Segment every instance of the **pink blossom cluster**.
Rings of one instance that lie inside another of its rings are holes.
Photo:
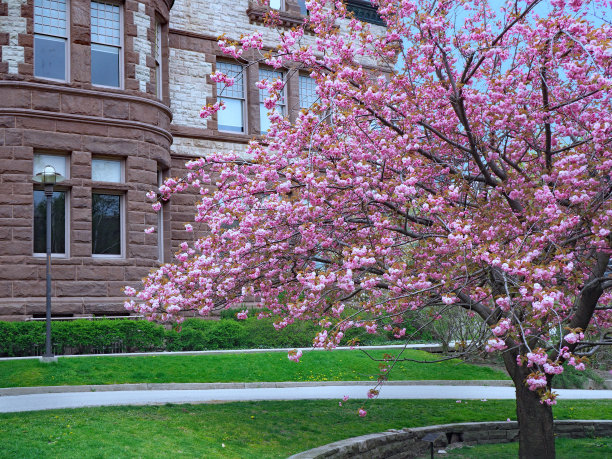
[[[612,295],[604,273],[612,250],[612,204],[609,190],[612,167],[612,52],[612,26],[592,23],[586,13],[605,4],[603,0],[554,2],[554,7],[537,18],[528,1],[517,1],[512,13],[475,0],[439,2],[378,0],[379,12],[388,27],[377,28],[350,18],[343,1],[328,9],[324,0],[310,0],[305,25],[282,32],[277,49],[264,57],[269,64],[307,73],[315,81],[317,102],[290,119],[273,109],[267,137],[250,141],[243,154],[215,153],[189,162],[186,177],[168,179],[157,191],[148,194],[156,209],[179,192],[192,192],[198,196],[192,242],[181,244],[172,263],[165,264],[145,278],[141,291],[127,290],[127,308],[158,321],[180,321],[187,311],[204,316],[219,308],[237,308],[253,300],[266,307],[279,329],[298,320],[312,320],[321,328],[313,343],[314,347],[335,348],[351,328],[361,327],[371,334],[386,329],[403,340],[405,333],[399,323],[417,312],[431,322],[459,314],[482,320],[493,335],[483,343],[488,352],[506,352],[515,372],[548,403],[555,399],[546,389],[545,380],[562,371],[564,361],[581,369],[585,363],[574,353],[587,334],[612,326]],[[231,57],[245,59],[244,49],[261,48],[263,37],[253,36],[234,41],[222,36],[218,46]],[[260,81],[257,86],[269,92],[265,105],[272,110],[280,99],[284,81]],[[220,102],[204,107],[200,116],[209,117],[222,108]],[[456,7],[466,12],[459,20],[448,12]],[[231,80],[217,73],[214,78],[227,85]],[[371,71],[373,66],[385,70],[384,76]]]

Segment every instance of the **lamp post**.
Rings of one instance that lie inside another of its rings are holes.
[[[44,185],[44,191],[46,199],[46,335],[45,352],[40,361],[47,362],[57,361],[52,351],[51,342],[51,244],[52,240],[51,235],[52,201],[54,185],[63,181],[64,177],[56,171],[53,166],[48,165],[43,168],[43,171],[36,174],[33,178],[33,180]]]

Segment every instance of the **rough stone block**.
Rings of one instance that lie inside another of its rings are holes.
[[[72,296],[101,296],[103,297],[107,295],[107,283],[104,281],[61,281],[56,283],[56,288],[57,296],[69,297]]]

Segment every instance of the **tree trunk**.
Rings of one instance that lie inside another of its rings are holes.
[[[541,404],[539,397],[535,392],[531,391],[521,382],[515,381],[516,389],[516,404],[517,418],[519,426],[519,459],[555,459],[555,448],[553,418],[552,407],[545,404]]]
[[[530,390],[525,384],[525,380],[531,369],[523,366],[519,367],[516,363],[516,352],[506,351],[503,355],[505,366],[514,383],[516,392],[516,409],[519,428],[519,459],[555,459],[555,445],[552,407],[541,403],[538,394]]]

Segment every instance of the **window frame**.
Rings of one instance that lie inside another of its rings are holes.
[[[126,206],[125,202],[126,198],[126,193],[122,191],[110,189],[92,187],[91,192],[91,202],[92,204],[91,208],[92,222],[91,233],[92,237],[91,254],[92,258],[111,259],[124,259],[126,256],[126,239],[127,235],[126,228]],[[94,223],[93,218],[93,195],[108,195],[119,196],[119,216],[120,254],[99,254],[93,252],[93,227]]]
[[[243,97],[239,98],[221,95],[219,92],[220,83],[216,83],[216,88],[215,95],[217,102],[223,99],[242,100],[242,122],[243,128],[242,132],[232,130],[222,129],[219,120],[219,115],[217,115],[217,129],[219,132],[236,134],[240,135],[244,135],[248,134],[248,102],[247,73],[247,67],[239,63],[231,62],[220,60],[215,63],[216,70],[219,71],[219,65],[233,65],[241,67],[241,71],[242,89]]]
[[[54,192],[65,192],[64,213],[64,231],[65,249],[64,253],[51,253],[51,256],[55,258],[70,258],[70,229],[71,225],[70,204],[70,188],[65,186],[58,185],[53,188]],[[70,156],[67,154],[54,153],[42,151],[36,151],[33,156],[52,156],[64,159],[64,172],[66,180],[70,179]],[[34,207],[32,213],[32,256],[37,257],[46,257],[46,252],[34,252],[34,233],[35,229],[34,220]],[[37,184],[33,186],[32,203],[34,202],[34,191],[44,191],[44,186]],[[38,172],[34,168],[34,157],[32,163],[33,175],[34,175]]]
[[[33,26],[32,39],[33,37],[32,48],[33,52],[32,61],[33,68],[32,72],[34,77],[50,81],[69,83],[70,81],[70,62],[71,58],[70,53],[70,43],[71,39],[70,32],[71,28],[70,26],[71,22],[70,9],[71,5],[70,0],[65,0],[66,10],[66,20],[65,37],[35,32],[36,24],[36,7],[34,4],[32,15]],[[64,65],[65,79],[59,79],[37,75],[36,74],[36,37],[39,36],[64,39],[65,60]]]
[[[92,258],[99,258],[122,259],[126,257],[126,243],[127,237],[126,214],[126,202],[127,196],[126,191],[105,187],[109,185],[117,185],[124,186],[126,182],[126,163],[125,158],[113,156],[96,155],[91,157],[91,179],[92,183],[91,190],[91,200],[92,206],[91,208],[92,222],[91,232],[92,238],[91,252]],[[120,254],[97,254],[93,252],[93,194],[104,195],[114,195],[119,196],[119,218],[120,222],[119,226],[120,244]],[[120,165],[120,181],[116,182],[98,181],[93,179],[93,164],[95,160],[117,161]]]
[[[287,82],[286,80],[287,72],[282,70],[276,69],[272,69],[264,67],[259,67],[258,72],[258,81],[260,81],[267,78],[262,78],[261,71],[279,73],[281,78],[283,82],[283,86],[280,100],[283,103],[277,102],[276,107],[281,107],[281,112],[280,112],[283,117],[286,117],[288,113],[288,105]],[[269,110],[265,107],[261,97],[263,89],[258,89],[258,99],[259,118],[260,116],[258,134],[261,135],[266,135],[268,131],[262,131],[262,108],[266,109],[266,115]]]
[[[90,5],[90,78],[92,86],[101,88],[118,89],[122,90],[125,89],[124,52],[125,46],[124,33],[124,3],[112,0],[91,0]],[[91,12],[91,3],[108,4],[118,6],[119,10],[119,44],[118,46],[95,42],[91,39],[92,33]],[[93,44],[118,48],[119,52],[118,75],[119,86],[112,86],[93,83],[93,65],[91,57],[91,52]]]

